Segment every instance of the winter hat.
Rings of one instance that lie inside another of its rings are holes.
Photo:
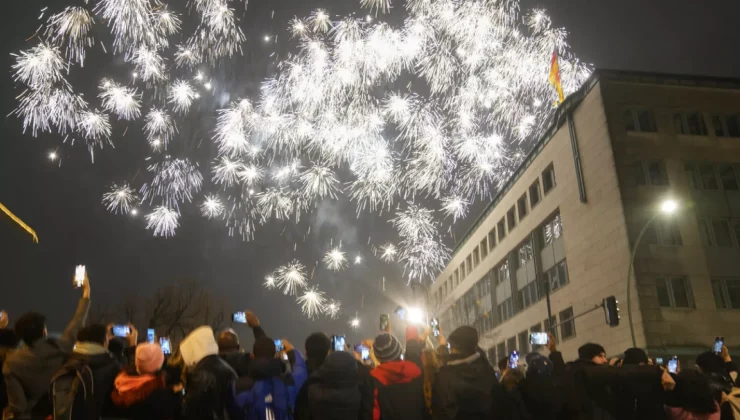
[[[376,337],[373,346],[373,351],[376,359],[381,363],[392,362],[401,358],[402,352],[401,344],[395,336],[387,333],[382,333]]]
[[[698,355],[696,359],[696,365],[699,366],[704,373],[720,373],[724,374],[726,372],[724,360],[723,361],[722,357],[711,351],[707,351]]]
[[[135,364],[138,374],[155,374],[162,368],[164,361],[164,356],[163,351],[159,344],[145,343],[137,345],[135,355]]]
[[[525,359],[527,365],[527,369],[526,373],[528,377],[533,376],[551,376],[553,369],[553,365],[551,361],[547,358],[538,353],[531,353],[526,355]]]
[[[478,345],[479,338],[477,330],[470,326],[461,326],[452,332],[448,339],[451,347],[458,349],[465,353],[470,354],[475,353]]]
[[[578,355],[579,359],[590,360],[597,356],[598,356],[602,353],[605,353],[605,349],[601,345],[593,343],[587,343],[578,348]]]
[[[623,364],[628,365],[638,365],[641,363],[648,364],[648,358],[646,353],[642,349],[636,348],[629,348],[624,353]]]
[[[0,347],[14,348],[18,346],[19,341],[18,337],[12,329],[0,329]]]
[[[180,352],[184,363],[186,367],[194,366],[205,357],[218,354],[218,346],[212,328],[208,326],[202,326],[192,331],[180,344]]]

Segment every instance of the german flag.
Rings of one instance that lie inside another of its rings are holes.
[[[559,102],[557,104],[564,102],[564,96],[562,88],[560,76],[560,72],[558,60],[557,50],[554,50],[552,56],[551,63],[551,67],[549,76],[549,80],[550,84],[554,87],[558,94],[559,98]]]

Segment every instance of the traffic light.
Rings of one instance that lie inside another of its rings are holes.
[[[612,327],[618,326],[620,321],[618,302],[614,296],[610,296],[605,298],[603,303],[606,321],[607,324]]]

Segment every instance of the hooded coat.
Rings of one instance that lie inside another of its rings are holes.
[[[196,329],[181,342],[180,351],[187,370],[186,391],[183,404],[184,417],[189,420],[202,420],[225,419],[236,420],[243,419],[244,415],[236,404],[234,393],[234,386],[237,376],[233,369],[222,359],[218,355],[218,348],[212,329],[204,326]]]
[[[31,412],[42,397],[48,394],[50,381],[52,377],[61,367],[73,350],[77,334],[85,323],[90,304],[90,298],[81,298],[73,318],[67,326],[59,340],[44,338],[37,340],[30,346],[26,346],[8,354],[2,369],[7,389],[8,405],[3,412],[3,419],[20,418],[30,416]]]
[[[444,415],[440,418],[455,419],[481,419],[486,418],[490,415],[492,403],[492,392],[497,383],[495,372],[488,362],[477,352],[467,357],[452,355],[446,365],[441,367],[435,381],[434,389],[440,400]]]
[[[312,376],[308,385],[308,396],[311,420],[351,420],[355,419],[368,420],[372,414],[372,406],[363,406],[363,398],[361,373],[356,360],[349,352],[335,352],[328,356],[324,363]]]
[[[426,419],[429,415],[426,407],[423,389],[423,379],[421,369],[414,363],[402,360],[383,363],[370,372],[374,380],[374,397],[373,420],[407,420]]]
[[[132,370],[122,372],[116,377],[111,397],[116,418],[142,420],[165,420],[179,418],[182,397],[180,393],[175,393],[171,387],[166,386],[166,380],[164,372],[157,375],[141,375]]]
[[[241,381],[237,398],[237,404],[247,411],[247,419],[252,420],[263,418],[262,414],[269,408],[274,414],[274,418],[278,420],[286,418],[294,412],[297,394],[307,379],[307,370],[305,361],[300,352],[294,351],[295,362],[290,373],[283,373],[283,366],[281,361],[277,359],[257,358],[251,362],[248,378]]]

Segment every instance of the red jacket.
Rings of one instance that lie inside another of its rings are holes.
[[[394,385],[410,384],[415,379],[421,377],[422,372],[416,364],[408,361],[395,361],[382,364],[371,371],[371,374],[378,383],[374,390],[374,399],[373,420],[380,420],[380,407],[378,399],[378,385],[384,387]],[[403,398],[403,390],[401,390],[400,398]]]

